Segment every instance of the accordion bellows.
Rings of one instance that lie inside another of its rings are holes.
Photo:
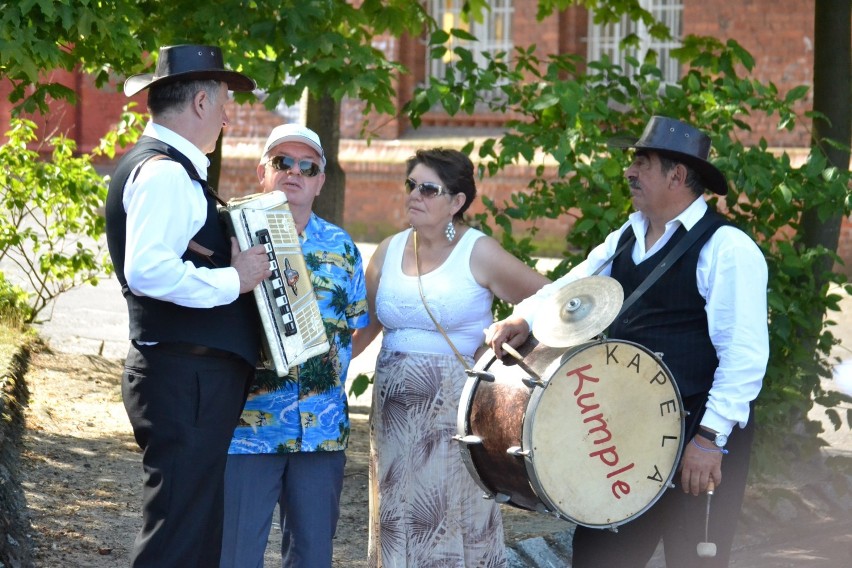
[[[290,368],[305,362],[309,358],[328,352],[330,347],[307,267],[302,252],[294,221],[285,195],[281,190],[232,199],[220,212],[231,232],[237,239],[241,251],[261,243],[266,249],[273,275],[259,285],[253,291],[263,328],[263,341],[262,366],[273,371],[280,377],[287,376]]]

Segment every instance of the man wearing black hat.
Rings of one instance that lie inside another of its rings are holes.
[[[580,264],[563,277],[516,306],[512,316],[489,327],[485,337],[497,356],[502,356],[504,342],[517,347],[527,339],[540,306],[559,289],[580,278],[599,274],[617,279],[628,299],[635,290],[645,288],[609,327],[608,337],[637,343],[662,356],[677,385],[687,414],[679,473],[672,478],[679,489],[668,489],[643,515],[618,527],[617,532],[578,525],[574,538],[573,567],[644,567],[663,538],[667,567],[727,566],[745,487],[753,432],[753,402],[760,390],[768,358],[767,297],[767,265],[760,250],[748,236],[708,208],[702,195],[706,188],[722,196],[729,190],[724,175],[709,162],[710,139],[692,126],[670,118],[654,116],[639,139],[612,139],[610,146],[635,149],[633,161],[625,172],[636,211]],[[649,287],[643,288],[642,283],[674,248],[683,251]],[[697,498],[711,483],[716,487],[706,535],[706,500]],[[716,543],[715,556],[697,544]],[[643,428],[639,418],[634,427]]]
[[[264,249],[260,246],[240,252],[235,240],[228,238],[218,220],[216,196],[206,182],[209,161],[205,154],[213,151],[222,129],[229,121],[224,109],[229,90],[250,91],[256,86],[247,76],[225,69],[219,47],[181,45],[160,48],[156,73],[130,76],[123,86],[128,97],[147,88],[150,120],[137,144],[119,162],[110,183],[106,206],[107,237],[110,254],[129,309],[130,345],[122,381],[122,397],[138,444],[143,451],[143,523],[130,558],[133,567],[213,567],[219,564],[223,508],[223,474],[231,435],[240,415],[259,350],[260,326],[250,290],[271,274]]]

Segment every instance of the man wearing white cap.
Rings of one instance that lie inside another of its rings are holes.
[[[122,380],[122,397],[136,440],[143,452],[143,522],[131,555],[131,566],[157,568],[218,565],[223,513],[223,475],[231,432],[239,416],[260,348],[260,323],[250,290],[272,274],[262,245],[243,251],[224,232],[217,216],[217,196],[207,183],[208,157],[228,119],[225,110],[229,90],[252,91],[256,83],[242,74],[225,69],[221,50],[214,46],[180,45],[160,48],[156,73],[131,76],[123,85],[127,97],[147,89],[150,120],[137,144],[120,160],[110,183],[105,212],[109,251],[128,306],[130,344]]]
[[[310,129],[296,124],[285,124],[272,129],[263,150],[256,172],[263,192],[281,190],[286,194],[331,347],[328,353],[308,360],[283,379],[259,369],[231,444],[225,475],[225,524],[221,568],[262,568],[275,505],[280,505],[280,523],[283,534],[282,558],[285,568],[332,566],[332,542],[336,529],[350,427],[345,382],[353,350],[352,331],[368,324],[366,293],[361,254],[346,231],[318,217],[311,209],[324,184],[326,159],[318,135]]]

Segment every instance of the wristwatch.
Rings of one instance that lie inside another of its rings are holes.
[[[728,436],[724,434],[709,431],[701,427],[698,427],[697,434],[706,439],[712,441],[719,449],[724,448],[728,440]]]

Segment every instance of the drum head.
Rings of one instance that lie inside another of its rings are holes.
[[[557,368],[549,375],[545,387],[533,391],[523,435],[525,448],[531,449],[531,457],[527,461],[527,468],[534,490],[549,508],[576,523],[595,528],[613,527],[628,521],[646,511],[662,494],[671,482],[681,454],[684,425],[680,395],[669,371],[658,357],[640,345],[623,341],[604,341],[579,346],[566,353]]]

